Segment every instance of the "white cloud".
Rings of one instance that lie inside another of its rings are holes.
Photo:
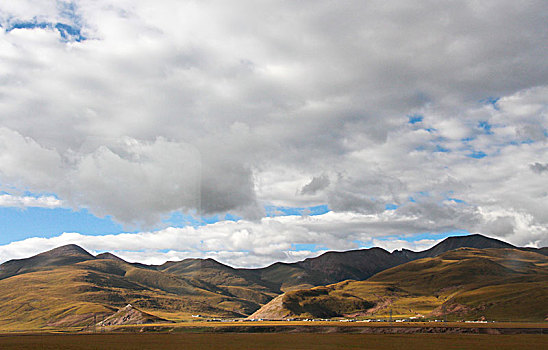
[[[310,244],[334,250],[346,250],[360,248],[363,243],[382,247],[391,250],[405,248],[424,251],[440,241],[435,239],[405,240],[392,238],[406,229],[409,237],[436,227],[421,217],[407,214],[402,215],[396,211],[375,215],[331,212],[316,216],[289,216],[270,218],[264,218],[258,222],[241,220],[236,222],[224,221],[199,227],[169,228],[156,231],[97,236],[90,236],[77,233],[67,233],[51,238],[30,238],[0,246],[0,261],[16,258],[27,257],[64,244],[77,244],[92,252],[110,251],[129,261],[160,264],[168,260],[179,260],[191,257],[210,257],[232,266],[245,267],[262,267],[277,261],[292,262],[319,255],[324,251],[295,250],[295,244]],[[518,234],[509,236],[504,232],[505,222],[497,223],[490,219],[492,230],[487,233],[493,237],[502,237],[511,243],[518,245],[547,245],[546,235],[535,234],[534,240],[524,242],[524,237]],[[453,226],[459,221],[459,217],[453,217]]]
[[[420,3],[373,1],[363,3],[244,1],[167,1],[153,5],[146,1],[75,1],[73,10],[67,11],[67,2],[28,1],[3,2],[0,12],[0,189],[56,194],[63,203],[129,224],[142,223],[152,226],[174,210],[212,215],[228,212],[261,222],[263,205],[304,206],[327,204],[336,212],[385,218],[369,225],[389,234],[462,229],[489,231],[524,244],[540,239],[547,226],[545,174],[531,171],[530,165],[548,163],[548,71],[545,14],[548,10],[546,1],[482,1]],[[9,29],[16,21],[76,25],[88,40],[67,42],[54,27]],[[331,244],[345,247],[355,237],[342,231]],[[396,214],[384,211],[387,203],[400,206]],[[408,124],[410,115],[424,116],[420,123]],[[271,242],[272,249],[287,250],[282,242]],[[262,225],[251,236],[271,233]],[[215,252],[228,237],[217,237]],[[324,229],[302,233],[313,237]],[[329,228],[329,220],[316,225]],[[499,97],[496,103],[480,102]],[[448,197],[465,201],[458,205]]]
[[[63,202],[53,196],[43,196],[39,197],[25,196],[19,196],[7,194],[2,194],[0,197],[0,207],[18,207],[23,208],[28,207],[55,208],[64,207]]]

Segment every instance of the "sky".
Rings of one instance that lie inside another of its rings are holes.
[[[292,1],[85,0],[67,1],[18,0],[0,2],[0,261],[26,257],[71,242],[94,253],[110,251],[128,260],[154,264],[191,257],[211,257],[233,266],[256,267],[279,261],[297,261],[330,250],[347,250],[379,246],[388,249],[427,249],[447,236],[479,233],[521,246],[548,247],[548,14],[547,1]]]

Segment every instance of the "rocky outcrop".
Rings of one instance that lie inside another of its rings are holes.
[[[172,322],[141,311],[135,308],[130,304],[129,304],[123,308],[122,308],[112,315],[97,324],[99,326],[126,325],[139,324],[162,323],[170,323]]]

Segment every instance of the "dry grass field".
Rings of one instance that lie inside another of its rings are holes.
[[[300,334],[244,334],[240,333],[228,334],[153,334],[149,333],[139,334],[125,333],[123,334],[48,334],[38,335],[6,335],[0,336],[0,349],[5,350],[51,350],[58,349],[81,350],[98,350],[102,349],[117,350],[136,350],[159,349],[167,350],[192,349],[404,349],[408,350],[449,349],[495,349],[499,350],[524,348],[531,349],[548,349],[548,335],[466,335],[444,334],[401,334],[379,335],[345,334],[312,334],[308,333]]]
[[[322,321],[315,322],[299,321],[268,321],[246,322],[217,322],[195,321],[193,322],[167,323],[162,323],[135,325],[127,325],[104,327],[104,330],[108,332],[130,331],[133,329],[136,331],[146,331],[156,329],[166,329],[172,332],[178,329],[193,328],[205,329],[232,328],[259,328],[263,327],[298,328],[304,329],[309,328],[335,327],[352,328],[450,328],[501,329],[535,329],[542,330],[543,334],[548,334],[548,322],[505,322],[475,323],[453,322],[356,322]],[[72,331],[69,329],[63,329],[63,330]]]

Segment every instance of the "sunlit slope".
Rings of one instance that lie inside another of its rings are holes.
[[[60,268],[49,272],[34,272],[8,278],[0,281],[0,328],[10,330],[17,330],[34,329],[50,325],[56,325],[69,326],[89,323],[95,313],[103,315],[112,313],[113,309],[96,302],[75,297],[81,293],[85,293],[94,287],[85,282],[86,272],[77,269]]]
[[[226,290],[192,278],[187,278],[149,269],[140,268],[124,262],[111,259],[94,259],[63,266],[55,266],[48,269],[11,276],[0,281],[0,329],[32,329],[50,326],[71,326],[86,325],[93,321],[93,317],[106,317],[121,307],[131,304],[149,313],[177,319],[184,315],[197,314],[238,317],[249,314],[262,305],[235,295],[239,293],[228,293]]]
[[[396,317],[423,316],[438,318],[461,319],[475,319],[484,317],[489,319],[525,321],[540,321],[548,317],[548,257],[534,252],[523,251],[516,249],[483,249],[461,248],[436,257],[417,260],[383,271],[364,281],[347,281],[331,285],[286,293],[276,300],[276,304],[266,305],[250,317],[255,318],[312,317],[360,316],[365,317],[388,317],[390,312]]]
[[[382,249],[374,248],[343,252],[330,252],[296,263],[275,263],[264,268],[250,269],[234,268],[210,259],[187,259],[158,266],[127,262],[107,252],[95,257],[76,245],[63,246],[26,259],[12,260],[0,265],[0,329],[26,329],[51,326],[58,327],[89,325],[94,319],[110,315],[121,307],[131,304],[143,311],[165,319],[180,320],[195,314],[214,317],[240,317],[252,314],[278,295],[288,292],[260,310],[261,318],[291,317],[376,316],[387,316],[391,309],[394,315],[430,315],[434,317],[477,318],[481,316],[522,320],[541,320],[544,314],[547,260],[546,249],[516,248],[503,242],[479,235],[449,237],[427,251],[419,252],[401,250],[390,253]],[[472,246],[479,249],[446,250],[461,246]],[[366,282],[347,281],[370,278]],[[509,249],[482,249],[486,247],[505,248]],[[534,301],[542,306],[536,308]]]

